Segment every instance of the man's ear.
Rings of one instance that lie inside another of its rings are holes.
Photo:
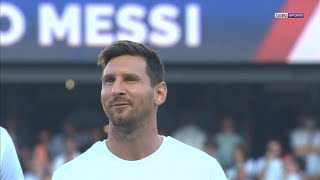
[[[158,105],[160,105],[164,103],[166,99],[167,95],[167,87],[165,82],[164,81],[160,82],[157,86],[156,84],[155,91],[155,103]]]

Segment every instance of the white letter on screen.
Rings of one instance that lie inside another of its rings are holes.
[[[39,21],[39,41],[40,45],[45,46],[51,46],[54,42],[54,38],[60,40],[67,39],[68,45],[73,46],[81,46],[81,10],[79,4],[71,3],[66,6],[63,12],[61,17],[58,16],[54,6],[54,4],[48,3],[42,3],[39,7],[39,11],[38,15]]]
[[[86,6],[85,11],[85,30],[86,28],[85,35],[85,39],[86,45],[91,46],[97,46],[95,47],[104,46],[110,44],[113,42],[114,38],[111,32],[110,31],[112,30],[113,26],[111,18],[114,12],[114,8],[112,5],[104,4],[90,4]]]
[[[119,27],[118,38],[118,40],[130,40],[142,43],[144,43],[146,39],[147,35],[147,28],[144,22],[143,21],[144,16],[145,18],[146,11],[144,7],[136,4],[127,4],[120,8],[116,17],[116,21]]]
[[[179,15],[179,10],[176,6],[168,4],[160,4],[156,6],[150,11],[149,22],[153,29],[153,30],[150,34],[150,44],[160,47],[168,47],[173,46],[178,43],[181,37],[181,30],[179,26],[179,24],[174,21]]]
[[[9,46],[14,44],[18,42],[23,36],[25,32],[26,26],[25,18],[24,18],[23,14],[18,7],[17,7],[13,4],[5,2],[1,2],[0,5],[1,8],[0,13],[0,18],[8,18],[10,26],[6,31],[0,31],[0,45],[3,46]]]
[[[186,45],[189,47],[199,47],[201,44],[201,9],[199,5],[197,4],[190,4],[186,6],[186,17],[185,15],[186,21],[186,30],[185,28],[186,36]]]

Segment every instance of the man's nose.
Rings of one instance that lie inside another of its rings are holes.
[[[125,93],[125,88],[123,82],[119,80],[116,80],[113,85],[112,88],[112,94],[115,95],[124,95]]]

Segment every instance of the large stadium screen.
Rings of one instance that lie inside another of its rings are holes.
[[[39,0],[35,1],[5,0],[0,2],[1,9],[0,14],[0,28],[1,62],[10,63],[32,62],[49,63],[95,63],[97,55],[102,49],[114,41],[126,39],[144,43],[157,51],[167,63],[214,63],[231,64],[274,63],[320,63],[320,4],[318,0],[303,1],[299,0],[243,1],[220,1],[216,0],[206,1],[162,1],[158,0],[142,1],[108,1],[94,0],[90,1],[80,0],[69,1],[61,0]]]

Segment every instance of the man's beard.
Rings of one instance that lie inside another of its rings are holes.
[[[127,111],[124,115],[120,114],[119,116],[118,112],[117,112],[110,110],[108,112],[108,116],[110,122],[111,120],[112,125],[119,130],[126,131],[124,132],[129,133],[142,126],[143,126],[144,121],[148,118],[145,118],[150,115],[151,111],[151,108],[146,108],[148,109],[142,109],[145,111],[138,111],[138,109],[134,109],[124,110]]]
[[[122,115],[121,113],[120,116],[117,112],[110,110],[108,114],[109,114],[109,119],[111,122],[113,126],[124,127],[129,127],[127,128],[133,127],[136,121],[139,121],[136,116],[136,113],[128,110],[125,110],[129,112],[124,112],[127,114]]]

